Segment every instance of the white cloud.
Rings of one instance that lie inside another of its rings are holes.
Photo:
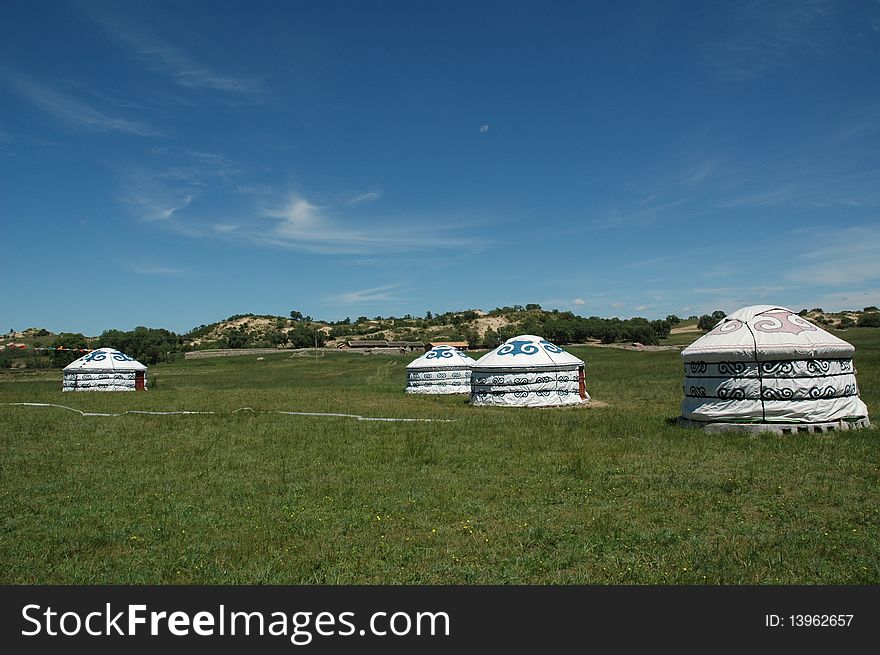
[[[344,201],[344,204],[351,206],[375,201],[381,198],[381,193],[374,191],[369,191],[364,193],[359,194]]]
[[[148,137],[163,136],[162,132],[145,123],[107,115],[83,102],[49,87],[23,74],[0,68],[0,74],[18,94],[43,111],[69,126],[94,132],[117,132]]]
[[[762,207],[775,206],[786,203],[796,198],[797,194],[792,187],[786,187],[769,191],[751,194],[746,194],[736,197],[728,199],[716,205],[719,208],[727,209],[737,207]]]
[[[165,41],[153,34],[143,23],[140,18],[137,25],[113,13],[112,5],[102,7],[100,11],[96,8],[86,8],[99,25],[103,27],[111,38],[122,41],[134,51],[146,68],[164,73],[177,85],[190,89],[218,91],[242,97],[247,97],[251,100],[264,93],[263,83],[258,80],[221,73],[196,61],[181,48]]]
[[[153,262],[143,261],[128,261],[123,265],[131,271],[143,275],[176,276],[181,276],[186,274],[185,270],[167,266]]]
[[[848,285],[880,280],[880,228],[873,227],[857,227],[808,234],[809,240],[803,252],[796,258],[800,263],[787,271],[785,275],[787,279],[804,284],[821,285]]]
[[[574,305],[581,306],[586,304],[586,301],[580,298],[576,298],[572,300],[572,305]]]
[[[718,158],[714,158],[705,161],[698,165],[684,172],[681,179],[681,183],[689,186],[699,184],[711,176],[719,166],[724,159]]]
[[[400,297],[393,294],[392,291],[400,289],[401,284],[392,284],[388,285],[355,291],[348,292],[326,298],[329,302],[345,304],[372,304],[390,302],[404,302],[410,299]]]
[[[274,193],[274,188],[268,185],[256,184],[242,184],[235,187],[235,192],[239,194],[250,195],[269,195]]]
[[[332,207],[320,206],[297,194],[292,194],[285,205],[278,208],[264,210],[263,215],[276,223],[268,230],[251,228],[236,231],[236,235],[254,243],[302,251],[329,254],[374,254],[378,252],[397,252],[442,249],[458,249],[471,252],[483,246],[479,240],[452,235],[458,228],[447,223],[441,228],[441,221],[419,222],[408,220],[405,224],[372,222],[368,224],[359,223],[331,214]]]
[[[666,202],[655,203],[653,197],[638,203],[638,208],[623,208],[615,207],[606,213],[604,217],[593,221],[594,227],[605,228],[627,227],[633,225],[642,225],[652,223],[669,210],[689,202],[691,198],[683,198]]]
[[[132,208],[135,214],[146,220],[167,220],[219,185],[229,184],[239,173],[238,168],[221,154],[189,151],[179,152],[171,149],[160,154],[165,165],[161,167],[131,169],[124,173],[122,182],[123,186],[122,200]]]
[[[484,133],[488,132],[490,128],[489,124],[484,124],[480,126],[479,131],[480,133]]]

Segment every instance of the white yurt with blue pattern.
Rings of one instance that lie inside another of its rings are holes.
[[[589,400],[585,387],[584,373],[585,365],[583,361],[543,338],[535,335],[522,335],[511,338],[476,361],[472,368],[471,379],[471,404],[478,405],[514,406],[536,407],[580,404]]]
[[[407,366],[407,385],[405,391],[409,393],[426,394],[466,394],[470,392],[471,367],[474,363],[473,359],[464,353],[451,346],[441,345],[433,348],[416,359]]]
[[[63,371],[63,391],[127,391],[146,390],[146,373],[147,367],[129,356],[113,348],[101,348],[91,352],[69,364]]]

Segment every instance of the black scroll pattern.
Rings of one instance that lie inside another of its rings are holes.
[[[807,370],[810,374],[828,374],[832,364],[827,360],[807,360],[806,364]]]
[[[789,375],[793,373],[793,363],[790,361],[772,361],[768,362],[761,362],[761,373],[769,375],[774,375],[778,374]]]
[[[795,394],[793,389],[789,388],[764,388],[762,392],[762,400],[785,400],[792,399]]]
[[[742,362],[719,362],[718,366],[719,374],[724,375],[738,376],[743,374],[746,370],[746,364]]]
[[[813,387],[809,390],[809,396],[814,399],[825,398],[832,398],[836,396],[836,391],[834,387],[830,386],[825,387],[817,386]]]

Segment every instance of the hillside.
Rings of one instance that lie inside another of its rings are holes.
[[[539,334],[551,341],[562,344],[601,344],[640,349],[646,347],[681,347],[691,342],[716,322],[723,312],[684,319],[671,315],[659,320],[585,317],[557,310],[545,310],[535,304],[497,308],[490,311],[475,309],[437,314],[429,312],[423,317],[367,317],[347,318],[340,321],[321,321],[292,310],[289,316],[238,314],[221,321],[199,326],[182,335],[162,329],[139,327],[131,331],[107,330],[97,337],[65,332],[57,334],[38,328],[29,328],[20,332],[11,330],[0,338],[0,368],[40,368],[65,366],[84,349],[111,346],[121,350],[148,364],[175,359],[185,351],[215,349],[267,348],[290,349],[318,347],[335,347],[347,341],[379,340],[419,342],[444,341],[465,341],[473,349],[490,349],[516,334]],[[858,310],[825,313],[821,308],[803,309],[799,314],[824,327],[839,330],[855,327],[880,327],[880,312],[873,306]]]

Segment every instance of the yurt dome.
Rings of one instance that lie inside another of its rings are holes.
[[[475,405],[522,406],[535,407],[579,404],[589,399],[584,386],[584,362],[539,336],[531,335],[520,335],[507,340],[504,344],[484,355],[473,364],[471,378],[471,402]]]
[[[785,308],[771,305],[756,305],[741,309],[724,318],[710,331],[682,351],[685,372],[682,417],[687,420],[708,423],[810,424],[839,423],[840,428],[867,425],[867,408],[860,398],[852,358],[855,347]]]
[[[470,393],[471,366],[475,363],[472,358],[451,346],[442,345],[434,347],[410,363],[407,367],[407,381],[406,392],[422,394],[449,394]]]
[[[133,391],[146,389],[146,373],[147,367],[126,354],[112,348],[101,348],[91,352],[69,364],[63,371],[63,391]]]

